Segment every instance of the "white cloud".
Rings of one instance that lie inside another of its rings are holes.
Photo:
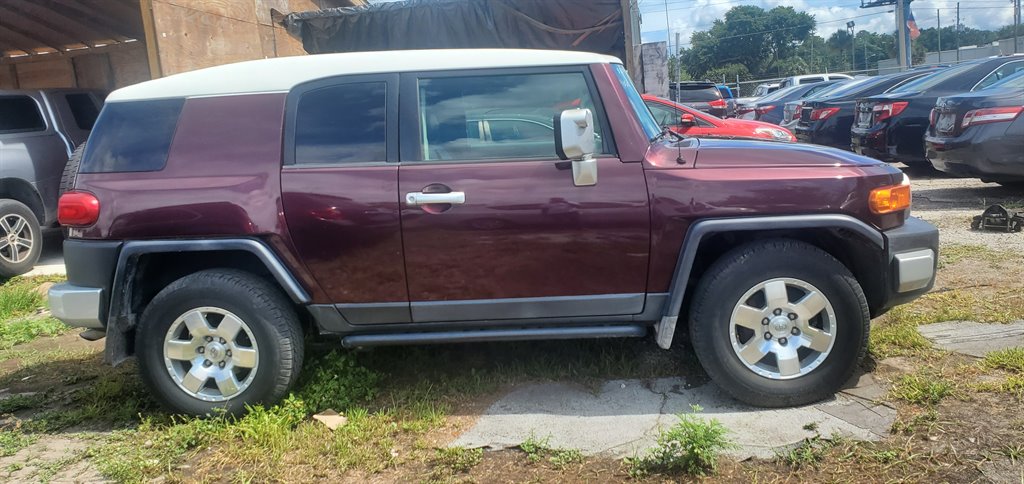
[[[836,30],[843,29],[848,20],[854,20],[857,31],[866,30],[878,33],[890,33],[896,30],[895,13],[885,13],[894,6],[860,9],[860,0],[668,0],[668,17],[672,33],[671,41],[674,48],[676,31],[680,34],[683,47],[688,47],[692,33],[710,28],[714,20],[722,18],[729,9],[741,5],[756,5],[766,9],[782,5],[814,15],[818,23],[817,34],[826,38]],[[1008,0],[961,0],[961,24],[967,27],[983,29],[995,29],[1012,23],[1012,3]],[[666,37],[666,23],[665,0],[641,0],[640,6],[642,18],[641,30],[643,42],[664,41]],[[936,9],[940,9],[942,26],[954,25],[955,20],[957,0],[918,0],[911,4],[917,23],[922,29],[936,26]]]

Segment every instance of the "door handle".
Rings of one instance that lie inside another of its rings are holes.
[[[418,192],[410,192],[406,194],[406,203],[410,206],[418,206],[434,204],[465,204],[465,192],[428,193]]]

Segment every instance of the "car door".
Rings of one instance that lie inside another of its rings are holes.
[[[588,67],[564,67],[411,73],[401,75],[402,162],[399,172],[402,236],[413,322],[551,318],[635,314],[643,311],[649,250],[650,221],[646,186],[641,164],[620,162]],[[593,110],[599,147],[597,184],[574,187],[571,163],[555,156],[554,129],[537,129],[537,124],[552,126],[554,113],[576,107]],[[501,119],[532,120],[532,128],[505,123]],[[480,120],[486,120],[490,133],[480,134]]]
[[[285,125],[284,162],[281,178],[283,204],[289,231],[296,251],[327,297],[326,303],[334,304],[350,324],[398,323],[410,321],[401,239],[398,198],[397,75],[346,76],[297,86],[289,95]]]

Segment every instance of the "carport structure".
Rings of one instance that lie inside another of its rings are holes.
[[[272,11],[285,13],[364,4],[364,0],[0,0],[0,89],[23,89],[75,87],[109,90],[153,78],[219,64],[263,58],[305,54],[301,44],[272,21]]]

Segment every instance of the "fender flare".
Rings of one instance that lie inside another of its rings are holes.
[[[709,219],[699,220],[690,225],[680,249],[669,292],[669,298],[664,310],[664,314],[655,327],[657,345],[665,350],[670,348],[690,277],[700,244],[709,235],[727,232],[742,232],[787,229],[797,229],[826,228],[851,230],[863,236],[883,250],[887,247],[885,238],[879,230],[851,216],[838,214],[822,214],[814,215],[774,216]]]
[[[309,294],[277,256],[265,243],[255,239],[238,239],[180,240],[154,240],[132,241],[124,243],[119,252],[113,279],[107,319],[107,342],[105,352],[105,358],[108,363],[116,365],[128,358],[130,346],[125,334],[135,323],[135,316],[131,312],[131,297],[134,290],[133,276],[140,255],[176,252],[243,251],[255,255],[272,275],[286,294],[297,304],[309,304],[312,300]]]

